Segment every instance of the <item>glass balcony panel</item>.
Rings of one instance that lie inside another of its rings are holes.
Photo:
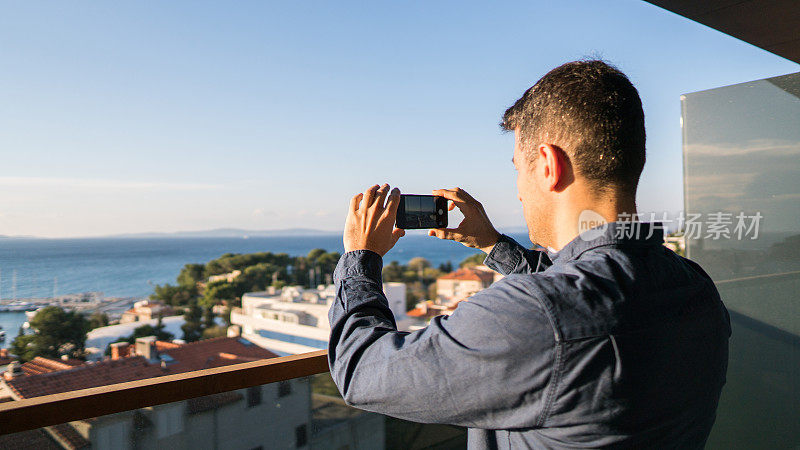
[[[796,448],[800,443],[800,429],[796,408],[800,401],[800,302],[798,296],[800,287],[800,73],[688,94],[682,97],[682,116],[685,175],[686,244],[688,256],[699,263],[712,276],[731,315],[732,333],[727,384],[723,392],[716,423],[707,448]],[[692,238],[689,223],[692,216],[701,228]]]
[[[426,448],[453,449],[466,447],[466,430],[460,427],[418,424],[356,409],[345,405],[328,372],[312,376],[297,378],[159,405],[144,407],[108,415],[70,422],[38,429],[0,436],[0,448],[139,449],[364,449],[419,449]]]

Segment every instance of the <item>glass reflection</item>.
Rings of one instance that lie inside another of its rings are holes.
[[[721,213],[736,223],[736,215],[761,216],[757,239],[715,238],[706,234],[687,240],[687,254],[712,275],[731,314],[733,330],[728,378],[721,402],[716,425],[708,444],[708,448],[794,448],[800,445],[800,421],[795,411],[800,399],[797,380],[800,374],[800,303],[797,296],[800,291],[800,73],[683,95],[682,101],[685,201],[686,215],[699,214],[705,218]]]

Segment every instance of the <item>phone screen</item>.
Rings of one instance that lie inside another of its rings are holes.
[[[439,196],[402,194],[400,204],[398,208],[396,224],[397,228],[410,229],[441,228],[447,227],[447,200]]]

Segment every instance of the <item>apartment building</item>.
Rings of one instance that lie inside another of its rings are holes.
[[[150,300],[142,300],[134,303],[133,308],[129,309],[122,313],[120,320],[120,323],[126,323],[146,321],[156,319],[160,316],[163,317],[171,316],[176,314],[175,310],[170,305],[166,305],[162,302]]]
[[[234,308],[231,313],[231,323],[239,327],[242,335],[249,340],[280,355],[298,354],[327,348],[330,329],[328,319],[328,311],[335,298],[335,289],[333,285],[329,285],[307,290],[298,286],[288,286],[278,290],[247,293],[242,296],[242,308]],[[399,328],[408,329],[421,325],[418,320],[406,316],[405,309],[406,287],[404,283],[383,283],[384,291]]]
[[[437,297],[435,303],[447,306],[453,306],[460,301],[464,300],[490,285],[503,276],[484,266],[474,266],[476,267],[462,268],[438,278],[436,283]]]

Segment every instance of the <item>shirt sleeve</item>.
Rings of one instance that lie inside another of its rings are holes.
[[[555,336],[544,309],[532,298],[521,277],[507,277],[460,304],[452,315],[435,317],[426,328],[412,332],[399,332],[383,292],[380,275],[381,257],[370,251],[353,251],[340,258],[334,277],[338,295],[330,310],[331,333],[328,357],[333,378],[347,404],[367,410],[417,422],[449,424],[488,429],[535,427],[542,417],[555,357]]]
[[[535,273],[544,270],[552,265],[552,263],[546,252],[527,249],[510,237],[506,235],[502,235],[486,258],[484,264],[504,275],[515,274]]]

